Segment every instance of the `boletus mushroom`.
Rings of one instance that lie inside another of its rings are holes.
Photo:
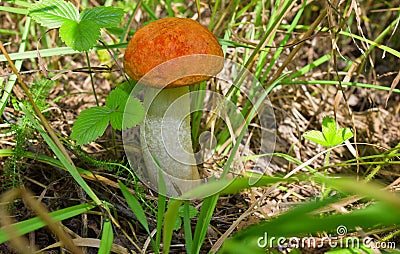
[[[209,79],[220,72],[224,65],[222,49],[215,36],[206,28],[196,21],[186,18],[173,18],[161,19],[148,24],[137,30],[129,42],[124,57],[124,70],[134,80],[138,81],[146,87],[144,98],[144,105],[147,110],[146,118],[140,128],[140,138],[147,177],[151,186],[158,188],[161,175],[165,184],[166,196],[178,196],[188,191],[200,183],[200,178],[195,158],[193,154],[190,121],[190,105],[189,86]]]

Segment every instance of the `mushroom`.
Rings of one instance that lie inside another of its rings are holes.
[[[148,24],[137,31],[129,42],[124,57],[124,70],[132,79],[145,86],[144,105],[147,110],[146,117],[140,128],[140,138],[149,187],[158,188],[160,176],[165,184],[165,195],[170,196],[181,195],[196,186],[201,182],[195,157],[193,153],[190,122],[190,99],[189,86],[209,79],[220,72],[224,63],[222,49],[215,36],[206,28],[196,21],[186,18],[172,18],[161,19]]]

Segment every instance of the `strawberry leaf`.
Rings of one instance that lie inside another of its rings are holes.
[[[93,107],[85,110],[81,112],[74,124],[72,128],[71,138],[77,141],[77,144],[80,145],[86,144],[93,141],[103,134],[109,123],[109,119],[110,109],[103,107]]]
[[[60,36],[67,46],[69,46],[73,49],[79,51],[86,51],[92,48],[100,37],[100,27],[94,22],[90,20],[84,20],[79,22],[72,20],[68,20],[63,23],[60,29]]]
[[[71,2],[67,2],[62,0],[45,0],[32,5],[29,9],[29,14],[32,18],[34,20],[41,25],[50,29],[58,28],[61,27],[64,22],[69,21],[74,21],[79,22],[79,11]]]
[[[123,114],[122,129],[126,130],[124,129],[130,128],[140,123],[144,119],[146,111],[145,110],[143,105],[141,101],[134,97],[129,97],[126,103],[123,107],[120,108],[124,110]]]
[[[101,7],[88,8],[83,11],[80,16],[80,20],[82,21],[86,20],[90,20],[96,23],[99,27],[103,28],[107,28],[116,26],[120,24],[121,20],[122,17],[124,13],[123,9],[120,8],[100,6]]]
[[[113,128],[120,130],[132,127],[141,122],[144,118],[145,110],[141,102],[137,99],[133,97],[131,98],[129,97],[129,93],[122,88],[118,87],[112,91],[107,98],[106,103],[106,107],[110,108],[110,122]],[[129,100],[129,107],[125,106]]]

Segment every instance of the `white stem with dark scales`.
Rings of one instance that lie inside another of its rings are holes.
[[[146,168],[146,172],[151,185],[157,189],[159,185],[159,170],[162,169],[162,177],[165,184],[166,192],[166,196],[178,196],[190,190],[198,185],[200,179],[192,147],[190,121],[190,108],[189,87],[185,87],[162,89],[146,88],[144,104],[147,110],[146,118],[141,127],[140,136],[141,144],[143,151],[143,156]],[[176,100],[180,101],[177,104]]]

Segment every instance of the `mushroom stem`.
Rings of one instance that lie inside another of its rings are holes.
[[[149,87],[146,88],[144,100],[144,105],[147,110],[146,118],[141,126],[140,137],[146,171],[150,184],[156,188],[159,188],[159,176],[162,176],[165,185],[166,195],[171,196],[175,196],[183,194],[199,184],[199,175],[192,147],[190,121],[190,108],[189,87],[185,86],[176,88],[162,89],[162,90]],[[159,173],[161,169],[162,174]]]

